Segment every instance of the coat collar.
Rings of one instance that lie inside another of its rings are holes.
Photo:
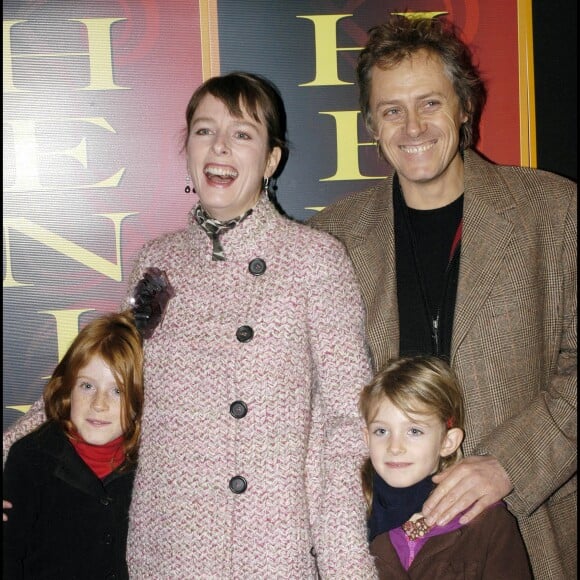
[[[107,497],[105,485],[126,473],[115,471],[108,475],[104,480],[100,480],[80,457],[60,427],[55,422],[49,422],[44,428],[45,437],[44,448],[47,454],[55,459],[56,465],[54,471],[54,475],[69,485],[78,489],[83,492],[96,497]]]
[[[258,244],[269,239],[272,230],[279,226],[279,221],[285,219],[270,201],[265,194],[261,195],[251,214],[234,228],[223,233],[220,239],[224,250],[225,262],[215,262],[219,265],[239,259],[245,259],[248,254],[252,254]],[[199,256],[203,259],[212,254],[212,243],[204,230],[196,223],[194,215],[195,208],[189,213],[189,231],[193,238],[193,243],[195,251],[199,252]]]

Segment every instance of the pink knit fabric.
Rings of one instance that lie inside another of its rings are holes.
[[[322,578],[372,578],[376,574],[367,547],[363,502],[357,470],[365,450],[356,406],[359,390],[370,377],[370,364],[364,344],[363,309],[352,267],[341,245],[334,238],[280,216],[264,197],[249,218],[222,236],[226,262],[211,261],[211,240],[197,225],[151,242],[141,252],[131,280],[132,287],[149,265],[165,270],[176,292],[153,339],[146,341],[145,402],[140,459],[131,507],[128,560],[132,578],[267,578],[302,579],[315,577],[315,561],[310,551],[314,546]],[[247,480],[247,491],[236,496],[228,487],[229,479],[238,474]],[[242,399],[249,409],[246,416],[237,420],[229,412],[231,402]],[[245,324],[254,330],[253,339],[243,344],[236,339],[236,330]],[[266,272],[254,277],[247,267],[254,258],[264,259]]]
[[[129,285],[132,289],[148,266],[164,269],[177,294],[170,300],[163,322],[145,344],[145,401],[141,447],[132,503],[127,555],[132,579],[269,579],[300,580],[316,577],[315,551],[321,578],[353,580],[377,577],[368,549],[364,507],[358,471],[365,449],[357,408],[358,392],[371,377],[370,363],[364,341],[363,308],[352,265],[341,244],[331,236],[282,217],[263,196],[250,217],[222,237],[226,262],[212,262],[210,238],[196,225],[146,244],[140,254]],[[4,436],[4,448],[44,419],[41,404],[37,405]],[[247,479],[247,491],[236,496],[227,485],[236,474]],[[229,413],[231,403],[242,399],[249,409],[246,416],[238,420]],[[249,272],[249,262],[257,257],[265,260],[266,272],[256,277]],[[245,324],[254,330],[253,340],[243,343],[236,340],[236,330]]]

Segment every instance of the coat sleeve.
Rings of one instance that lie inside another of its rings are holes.
[[[359,468],[366,452],[358,409],[359,390],[371,379],[370,359],[364,341],[364,319],[362,301],[351,263],[341,245],[333,240],[328,253],[316,265],[315,282],[310,292],[309,305],[309,327],[315,372],[309,455],[306,462],[309,467],[308,488],[311,517],[318,568],[322,578],[340,578],[359,579],[376,577],[376,572],[368,548],[365,515],[365,504],[360,483]]]
[[[21,417],[14,422],[7,430],[3,432],[3,463],[6,462],[8,453],[13,443],[38,427],[46,420],[44,408],[44,403],[42,397],[34,402],[28,411]]]
[[[560,342],[556,353],[545,353],[556,361],[550,378],[545,386],[540,387],[538,394],[525,409],[504,423],[483,440],[475,450],[476,454],[490,454],[497,458],[508,474],[514,490],[505,498],[512,512],[518,515],[530,514],[576,474],[577,470],[577,239],[576,195],[574,191],[566,214],[559,254],[553,258],[559,260],[562,274],[560,299],[561,327]]]
[[[38,476],[24,454],[16,449],[10,453],[9,451],[3,473],[3,496],[14,504],[10,511],[8,521],[3,523],[3,578],[9,578],[15,580],[24,578],[24,563],[27,552],[27,545],[32,533],[35,508],[35,496],[34,485],[38,483]]]

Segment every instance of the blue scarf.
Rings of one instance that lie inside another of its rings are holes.
[[[373,476],[373,497],[370,517],[368,521],[369,542],[382,533],[401,526],[414,514],[420,512],[425,501],[435,486],[430,476],[409,487],[403,488],[396,488],[389,485],[375,472]]]

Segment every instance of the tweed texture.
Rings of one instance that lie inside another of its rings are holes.
[[[506,500],[511,511],[516,515],[537,579],[576,578],[577,362],[577,249],[576,184],[551,173],[525,168],[492,165],[468,149],[465,153],[465,181],[462,249],[450,360],[462,386],[467,413],[464,449],[467,454],[488,453],[498,458],[515,487]],[[367,336],[376,369],[398,353],[398,310],[396,293],[392,185],[391,176],[377,187],[344,198],[311,219],[310,224],[333,234],[344,243],[356,269],[366,307]]]
[[[141,250],[128,287],[133,288],[148,266],[164,269],[176,293],[153,337],[145,342],[145,400],[140,454],[131,507],[127,555],[131,579],[305,579],[318,577],[351,580],[377,577],[366,539],[365,511],[358,471],[366,450],[357,406],[359,389],[371,378],[370,357],[364,342],[364,309],[352,265],[342,245],[329,235],[282,217],[263,196],[250,217],[222,237],[226,262],[211,261],[212,241],[197,225],[150,242]],[[5,455],[11,444],[45,420],[41,399],[3,435]],[[247,491],[236,496],[227,485],[236,474],[247,479]],[[242,400],[248,407],[247,416],[236,420],[229,412],[231,402]],[[236,339],[236,330],[243,325],[252,326],[254,338],[243,344]],[[257,257],[265,261],[267,271],[256,277],[249,272],[249,263]]]
[[[145,399],[140,458],[131,508],[128,553],[130,573],[133,578],[314,578],[317,564],[310,551],[313,546],[322,578],[368,578],[375,574],[366,539],[363,502],[357,470],[365,451],[356,404],[359,390],[370,377],[370,362],[364,342],[364,318],[362,301],[352,266],[341,244],[330,236],[281,216],[263,195],[252,215],[221,237],[226,261],[211,261],[212,242],[197,224],[149,243],[141,251],[129,285],[133,287],[148,266],[164,269],[176,293],[170,302],[163,321],[145,347]],[[236,474],[247,479],[247,490],[237,496],[227,485]],[[237,419],[230,414],[230,404],[239,400],[247,404],[247,416]],[[259,257],[267,264],[263,275],[251,275],[248,264]],[[255,335],[247,342],[237,341],[236,330],[249,325]]]

